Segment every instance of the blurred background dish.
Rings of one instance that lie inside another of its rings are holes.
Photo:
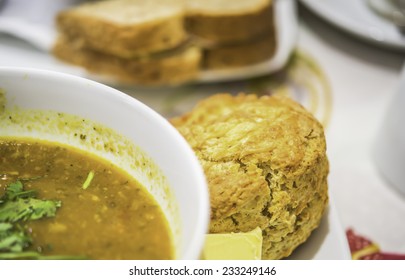
[[[403,194],[405,194],[405,175],[404,171],[405,161],[405,127],[402,122],[405,118],[405,113],[404,109],[405,105],[405,68],[402,69],[401,80],[392,100],[390,105],[386,109],[385,115],[377,137],[374,149],[374,157],[376,166],[386,180]]]
[[[367,0],[368,5],[379,15],[391,21],[395,25],[397,26],[401,33],[405,33],[405,2],[402,0]]]
[[[387,47],[392,49],[405,50],[405,35],[401,34],[401,29],[390,20],[377,14],[370,6],[367,0],[325,0],[321,1],[315,0],[301,0],[302,3],[313,12],[323,19],[337,27],[357,37],[379,46]]]
[[[49,54],[56,40],[55,15],[61,10],[77,4],[82,1],[73,0],[57,1],[41,0],[32,4],[33,8],[28,7],[29,2],[17,0],[5,2],[0,9],[0,33],[0,38],[6,36],[5,44],[0,45],[0,60],[3,66],[27,66],[61,71],[89,78],[112,85],[120,85],[121,82],[108,75],[90,74],[81,67],[66,64],[56,59]],[[228,81],[254,77],[276,72],[286,64],[296,44],[298,29],[298,24],[295,1],[291,0],[273,0],[275,21],[277,47],[271,59],[255,64],[229,69],[212,69],[202,70],[198,76],[190,82],[209,82]],[[15,40],[13,36],[22,39],[30,44]]]

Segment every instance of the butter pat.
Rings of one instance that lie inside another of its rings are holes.
[[[203,259],[210,260],[260,260],[262,251],[262,230],[258,227],[250,232],[243,233],[207,234],[205,244],[203,250]]]

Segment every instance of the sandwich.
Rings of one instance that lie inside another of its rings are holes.
[[[173,48],[183,43],[187,38],[187,34],[184,27],[184,2],[180,0],[150,0],[146,1],[140,0],[109,0],[82,4],[60,12],[56,18],[56,22],[59,32],[69,40],[79,42],[87,48],[124,58],[131,58],[165,50]]]
[[[203,69],[209,70],[228,69],[252,65],[271,59],[275,53],[276,49],[276,34],[274,14],[274,5],[272,0],[255,0],[251,1],[241,0],[232,1],[222,0],[211,0],[207,1],[189,0],[187,3],[186,26],[187,31],[194,39],[197,45],[201,47],[203,51]]]
[[[120,83],[146,85],[179,85],[197,80],[202,71],[222,69],[230,69],[252,65],[271,59],[276,50],[276,39],[274,19],[274,5],[272,0],[239,0],[235,1],[217,0],[200,1],[196,0],[106,0],[86,3],[61,11],[56,18],[59,37],[52,50],[54,55],[65,62],[83,67],[90,72],[97,75],[109,76]]]
[[[146,1],[138,0],[108,0],[82,4],[60,12],[57,17],[56,21],[59,32],[59,37],[54,46],[52,52],[58,58],[66,62],[83,67],[93,74],[111,77],[117,81],[124,84],[157,85],[175,85],[184,83],[195,79],[199,73],[201,57],[201,50],[191,43],[184,27],[184,16],[185,10],[184,1],[178,0],[150,0]]]

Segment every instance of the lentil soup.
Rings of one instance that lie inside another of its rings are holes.
[[[18,139],[0,138],[0,197],[6,193],[7,186],[14,182],[19,180],[24,183],[24,191],[36,190],[37,199],[61,201],[54,217],[46,217],[42,219],[23,222],[23,227],[28,233],[32,241],[25,249],[36,252],[44,256],[61,255],[94,259],[170,259],[174,258],[172,240],[167,221],[160,207],[153,198],[137,181],[122,170],[105,160],[75,148],[60,144],[30,139]]]

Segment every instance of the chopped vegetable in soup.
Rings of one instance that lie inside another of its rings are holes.
[[[126,259],[170,259],[174,257],[171,237],[166,219],[159,206],[148,192],[133,178],[109,162],[73,148],[58,144],[26,139],[20,140],[5,139],[0,139],[0,258],[51,258]]]

